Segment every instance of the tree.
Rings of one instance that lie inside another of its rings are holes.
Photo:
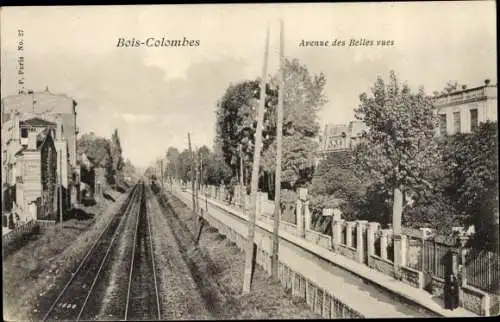
[[[218,185],[222,182],[227,183],[229,182],[232,176],[232,169],[224,161],[224,157],[220,148],[216,144],[213,153],[211,153],[208,159],[205,175],[206,175],[207,184],[214,185]]]
[[[124,176],[126,176],[132,179],[132,180],[136,180],[139,176],[137,170],[130,160],[130,159],[127,158],[125,161],[123,168],[123,172]]]
[[[111,145],[111,141],[105,138],[99,137],[95,135],[96,134],[92,132],[88,134],[83,134],[77,141],[77,150],[81,152],[86,154],[87,156],[95,165],[106,169],[106,179],[109,184],[113,183],[114,173],[112,161],[110,145]]]
[[[462,223],[466,225],[476,225],[476,242],[482,247],[492,248],[492,245],[498,245],[498,133],[497,122],[487,122],[480,124],[477,130],[469,134],[456,134],[444,140],[444,159],[447,176],[445,178],[447,183],[446,192],[461,214]]]
[[[197,152],[197,157],[199,165],[200,177],[200,183],[204,185],[207,181],[208,177],[208,173],[207,168],[208,168],[211,156],[211,152],[209,148],[205,145],[201,147],[200,147]]]
[[[111,157],[111,162],[112,162],[111,166],[113,174],[112,181],[115,185],[121,181],[123,175],[122,171],[124,163],[123,161],[121,145],[117,129],[115,129],[111,137],[110,153]]]
[[[309,182],[312,178],[312,171],[308,171],[314,165],[314,156],[317,149],[317,144],[315,140],[319,130],[319,125],[317,121],[317,114],[320,109],[327,101],[323,92],[326,81],[325,74],[311,75],[306,66],[297,59],[290,60],[286,59],[284,63],[284,77],[285,81],[284,92],[283,150],[282,165],[283,172],[282,182],[290,182],[292,186]],[[268,135],[268,144],[264,146],[263,165],[265,170],[273,173],[275,166],[276,144],[275,139],[276,123],[275,118],[269,118],[265,130],[273,135]],[[268,115],[275,115],[276,103],[269,106]],[[271,84],[278,84],[277,76],[271,80]],[[276,95],[276,89],[270,93]],[[271,89],[278,86],[271,85]]]
[[[191,178],[191,155],[188,149],[184,149],[180,154],[178,158],[179,173],[179,177],[182,181],[187,182],[192,179]]]
[[[367,176],[360,176],[351,162],[352,152],[339,152],[330,154],[326,158],[320,162],[314,174],[310,188],[310,193],[312,196],[311,205],[313,209],[318,209],[333,207],[339,203],[334,199],[342,199],[345,203],[343,211],[344,215],[347,219],[359,219],[354,212],[354,204],[363,198],[371,182]]]
[[[179,157],[180,153],[178,149],[174,147],[169,147],[167,150],[166,155],[167,163],[165,171],[167,176],[178,179],[179,173]]]
[[[249,164],[252,156],[253,147],[252,142],[255,131],[255,118],[256,114],[255,103],[259,84],[255,81],[245,81],[235,84],[231,84],[217,104],[216,143],[219,147],[224,158],[224,162],[232,169],[233,175],[237,176],[239,164],[239,155],[238,150],[241,143],[243,147],[245,167],[249,168]]]
[[[431,189],[432,185],[422,176],[425,171],[433,166],[438,155],[437,143],[433,139],[437,122],[432,103],[425,95],[422,87],[417,93],[412,93],[407,84],[400,84],[394,71],[390,71],[390,79],[387,86],[379,76],[373,88],[371,98],[365,93],[360,95],[360,107],[355,110],[356,118],[363,121],[367,126],[369,130],[365,137],[367,144],[364,145],[365,149],[359,149],[358,159],[365,168],[381,183],[388,189],[392,200],[392,222],[394,237],[394,245],[396,250],[400,245],[401,225],[403,208],[406,202],[405,194],[424,189]],[[400,259],[396,255],[394,263],[397,271],[400,265]]]

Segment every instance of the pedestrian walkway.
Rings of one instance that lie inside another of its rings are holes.
[[[373,292],[373,288],[366,284],[362,286],[357,283],[353,283],[353,279],[346,278],[346,272],[350,272],[377,285],[388,292],[398,295],[438,315],[448,317],[473,317],[477,314],[460,307],[453,311],[444,309],[443,301],[433,297],[426,291],[412,287],[367,266],[326,249],[285,231],[280,231],[280,237],[342,268],[345,272],[327,272],[329,277],[324,276],[324,271],[317,277],[320,284],[327,290],[331,290],[334,294],[339,293],[339,285],[341,285],[341,296],[348,306],[351,302],[355,310],[360,306],[360,311],[368,317],[417,317],[426,315],[404,307],[401,302],[388,300],[388,297],[380,292]],[[223,214],[228,212],[246,220],[246,216],[239,210],[208,198],[209,208],[209,213],[222,219]],[[190,191],[182,192],[176,190],[176,194],[182,198],[184,202],[189,205],[191,201]],[[272,233],[272,227],[270,223],[257,219],[257,225]],[[307,269],[317,269],[306,263],[302,262],[297,265],[311,266]]]

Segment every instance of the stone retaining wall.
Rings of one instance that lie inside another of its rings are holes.
[[[285,289],[291,290],[292,294],[304,300],[313,311],[319,314],[324,318],[364,318],[360,313],[350,308],[332,294],[327,292],[307,278],[293,270],[281,261],[279,261],[278,274],[280,282]],[[215,228],[223,235],[236,244],[239,249],[243,251],[245,248],[245,237],[235,231],[209,214],[205,212],[203,216],[210,226]],[[271,255],[263,248],[258,246],[256,253],[256,263],[270,275],[271,273]],[[263,229],[257,228],[262,233]]]
[[[389,276],[393,277],[394,275],[394,267],[392,262],[388,260],[382,258],[375,255],[371,255],[368,259],[368,266],[372,268]]]

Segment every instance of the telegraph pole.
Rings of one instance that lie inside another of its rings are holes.
[[[239,146],[239,150],[240,168],[240,172],[239,179],[240,186],[243,186],[244,182],[243,177],[243,159],[242,146],[240,142]]]
[[[239,146],[239,150],[240,168],[239,178],[240,192],[240,204],[244,206],[241,208],[244,208],[246,196],[246,189],[244,189],[243,170],[243,160],[242,145],[240,142]]]
[[[275,187],[275,205],[274,214],[273,237],[273,244],[271,262],[271,271],[273,279],[276,281],[278,280],[278,262],[279,240],[279,229],[281,209],[280,197],[281,183],[281,170],[282,138],[283,116],[284,83],[284,32],[283,21],[280,19],[280,48],[279,52],[280,56],[279,85],[277,113],[277,136],[276,143],[277,141],[276,154]]]
[[[191,171],[192,191],[192,197],[193,207],[193,211],[196,212],[195,190],[195,175],[194,170],[195,172],[194,161],[194,157],[191,146],[190,134],[188,131],[188,138],[189,150],[191,157]]]
[[[163,163],[163,159],[160,160],[161,172],[161,185],[163,191],[164,185],[164,172]]]
[[[63,195],[62,188],[62,147],[59,154],[59,211],[60,221],[60,225],[61,231],[63,228],[63,222],[62,203],[62,199]]]
[[[253,157],[253,163],[251,179],[251,207],[248,218],[248,234],[246,250],[246,256],[244,272],[243,293],[245,294],[250,292],[252,273],[254,246],[255,228],[257,212],[256,204],[260,161],[260,157],[262,141],[262,132],[266,94],[267,72],[268,58],[269,36],[269,26],[267,30],[265,45],[264,59],[260,92],[260,97],[257,118],[257,124],[255,140],[255,145]]]
[[[198,164],[198,159],[197,155],[199,154],[199,150],[197,146],[195,146],[194,149],[194,159],[195,179],[195,191],[196,209],[198,212],[199,208],[199,188],[200,174]]]

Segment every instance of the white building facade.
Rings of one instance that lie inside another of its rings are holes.
[[[463,89],[434,97],[433,100],[439,119],[439,125],[436,131],[436,135],[452,135],[458,133],[470,133],[480,125],[478,124],[488,121],[497,121],[497,84],[491,85],[486,80],[484,85],[468,89]]]

